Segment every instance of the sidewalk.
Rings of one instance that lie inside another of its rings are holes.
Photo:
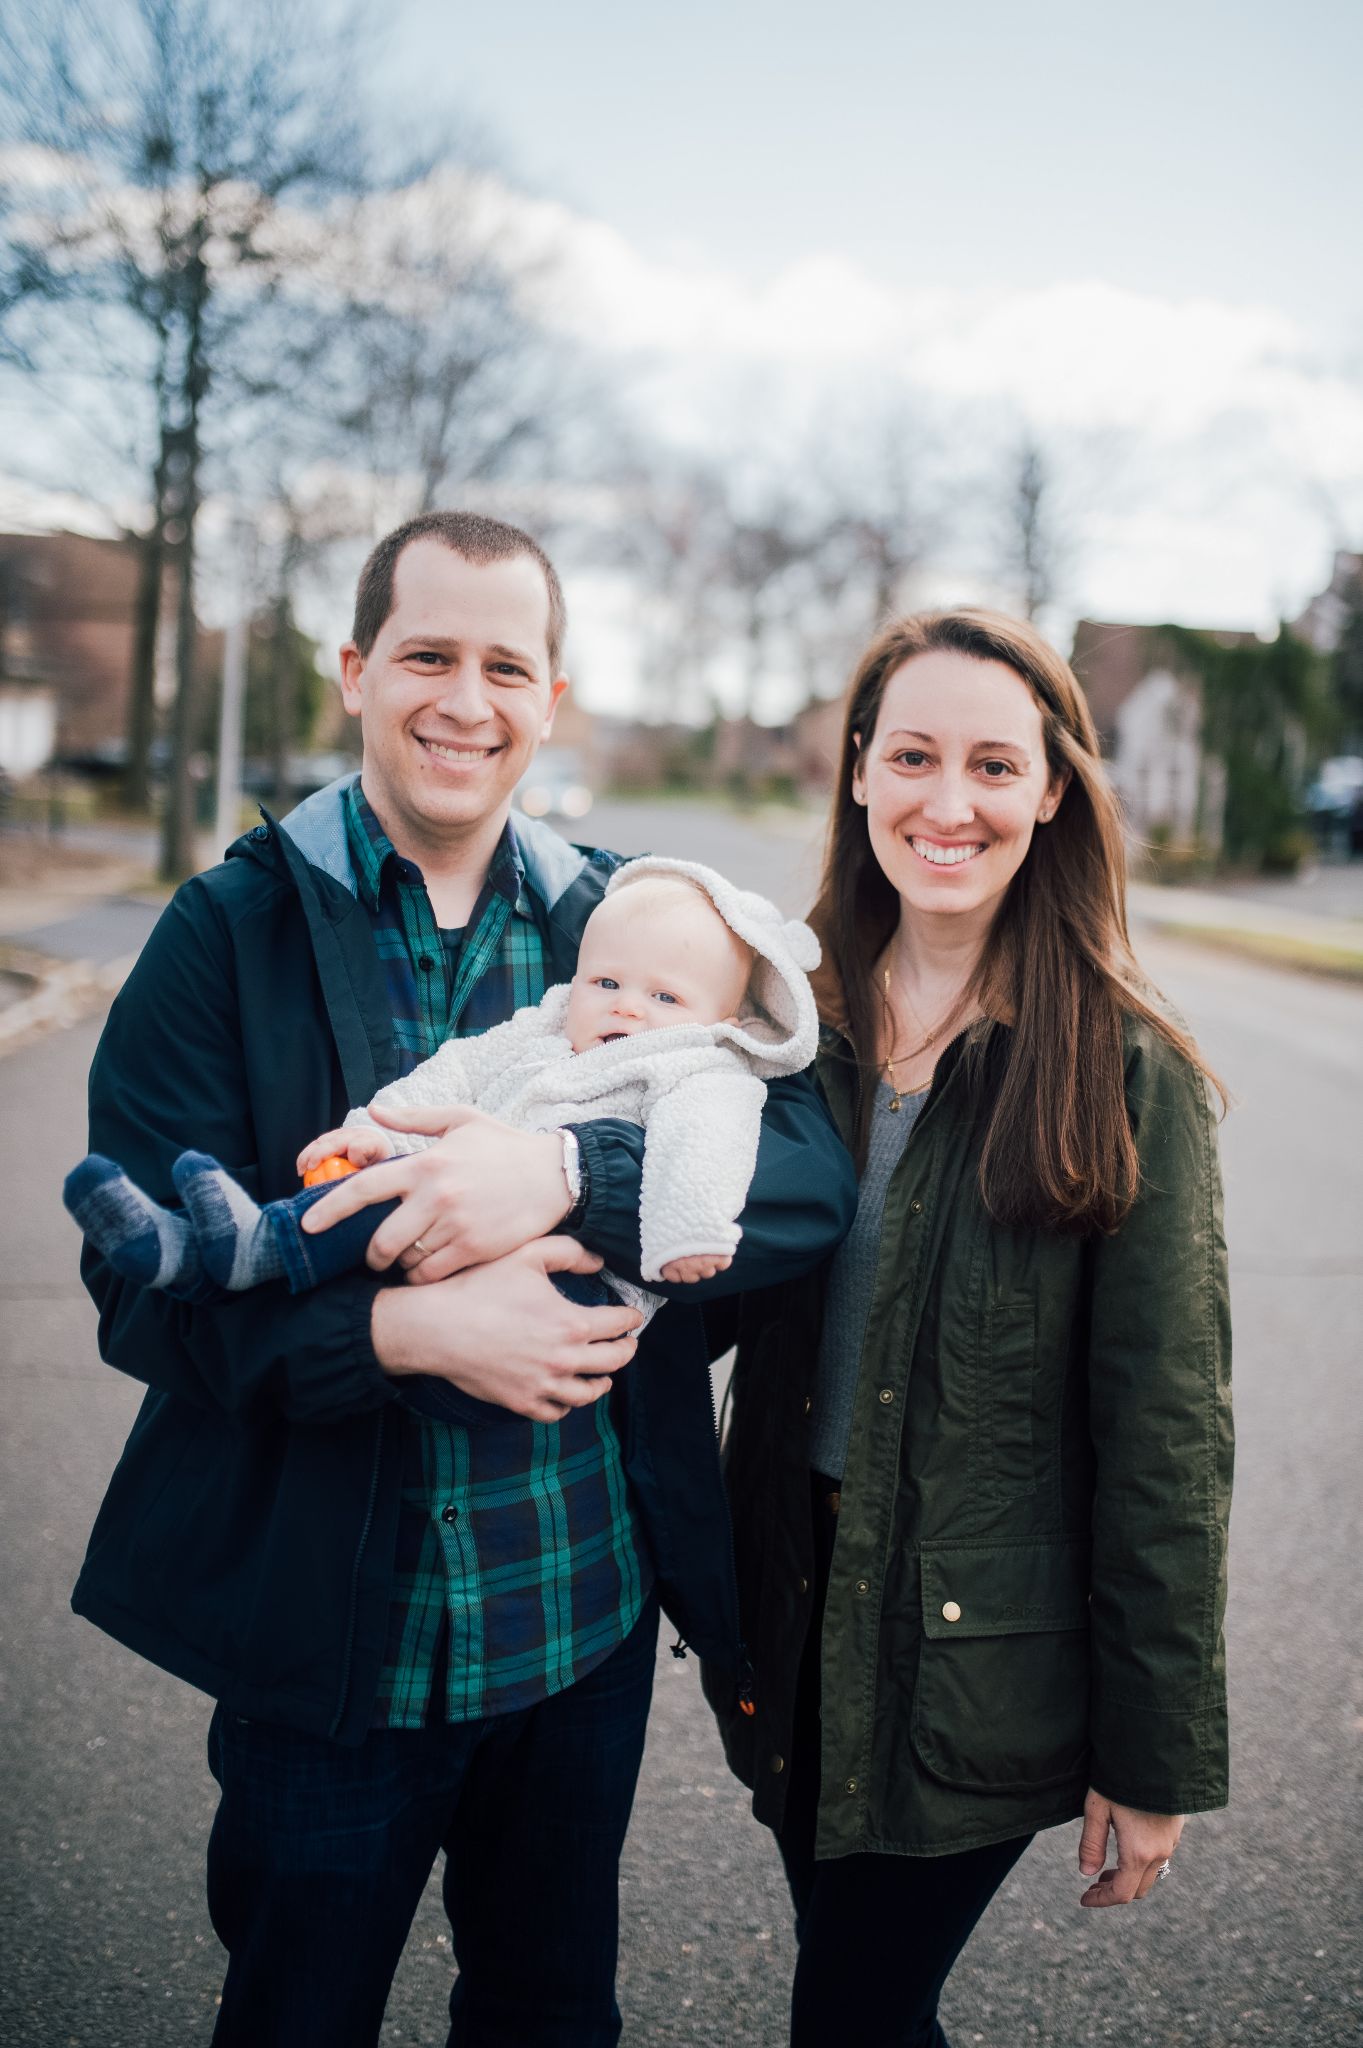
[[[1301,881],[1263,881],[1214,889],[1133,882],[1127,891],[1132,923],[1207,947],[1234,952],[1270,964],[1351,980],[1363,980],[1363,863],[1350,868],[1319,871]],[[1330,912],[1304,907],[1313,900],[1330,902]]]
[[[12,830],[0,834],[0,1055],[100,1010],[120,987],[160,913],[166,893],[154,883],[155,842],[149,832],[73,831],[56,836]]]

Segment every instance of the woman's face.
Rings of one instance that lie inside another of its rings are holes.
[[[1065,785],[1051,778],[1045,756],[1041,710],[1028,685],[1009,666],[936,649],[910,659],[892,674],[884,690],[874,733],[862,736],[852,794],[866,808],[870,841],[878,863],[910,912],[993,914],[1028,852],[1034,829],[1053,815]]]

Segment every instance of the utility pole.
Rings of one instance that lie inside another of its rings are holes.
[[[225,639],[218,749],[215,828],[215,850],[220,856],[239,835],[239,828],[251,580],[248,567],[249,527],[239,518],[232,526],[230,610]]]

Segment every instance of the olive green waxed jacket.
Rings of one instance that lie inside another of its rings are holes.
[[[1228,1798],[1223,1622],[1232,1447],[1227,1279],[1215,1127],[1203,1080],[1158,1034],[1136,1021],[1128,1027],[1127,1099],[1142,1166],[1142,1194],[1118,1234],[1085,1238],[999,1226],[980,1201],[978,1089],[956,1046],[948,1050],[890,1185],[861,1363],[822,1637],[822,1760],[817,1855],[873,1851],[933,1855],[1011,1837],[1076,1816],[1089,1784],[1118,1803],[1166,1813],[1215,1808]],[[797,1674],[813,1596],[807,1448],[826,1269],[795,1285],[745,1298],[725,1455],[752,1685],[747,1713],[731,1680],[705,1673],[732,1768],[753,1790],[756,1817],[778,1827],[783,1809]],[[852,1128],[852,1068],[826,1033],[819,1074],[845,1138]]]

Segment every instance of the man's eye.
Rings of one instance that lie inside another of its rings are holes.
[[[418,650],[407,657],[407,660],[424,665],[431,666],[440,664],[444,658],[441,654],[434,650]]]
[[[493,673],[510,675],[524,678],[527,673],[524,668],[516,664],[508,662],[490,664]]]

